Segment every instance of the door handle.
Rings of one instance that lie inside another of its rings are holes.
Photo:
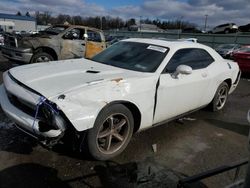
[[[80,44],[83,46],[85,46],[85,43]]]

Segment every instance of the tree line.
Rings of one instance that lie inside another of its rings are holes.
[[[137,22],[138,27],[140,27],[140,24],[152,24],[164,30],[169,29],[179,29],[192,28],[196,27],[196,25],[192,23],[186,21],[180,20],[172,20],[164,21],[157,19],[141,19],[136,22],[135,18],[132,18],[125,20],[119,17],[103,16],[90,17],[74,16],[69,15],[65,14],[60,14],[55,16],[53,15],[49,12],[40,12],[36,11],[34,15],[30,15],[30,13],[26,12],[25,16],[31,16],[35,17],[38,25],[48,25],[63,24],[66,22],[70,24],[77,25],[83,25],[96,28],[103,29],[101,30],[120,29],[128,28],[133,25],[136,25]],[[21,15],[20,11],[19,13],[18,11],[17,15]]]

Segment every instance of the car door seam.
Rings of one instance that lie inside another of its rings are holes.
[[[154,104],[153,117],[153,121],[155,117],[155,115],[157,102],[158,96],[157,98],[158,93],[158,89],[160,84],[160,77],[159,77],[157,82],[156,84],[155,95],[154,100]]]

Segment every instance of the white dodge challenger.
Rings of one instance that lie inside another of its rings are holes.
[[[169,41],[153,39],[127,39],[113,45],[91,59],[79,59],[27,65],[13,68],[3,73],[3,83],[0,89],[0,100],[2,109],[10,119],[14,121],[17,127],[32,136],[40,140],[44,145],[52,146],[67,139],[77,140],[79,144],[87,146],[91,155],[98,160],[107,160],[121,153],[126,147],[134,133],[147,128],[162,124],[209,105],[212,111],[222,110],[230,93],[236,88],[241,74],[237,63],[224,59],[210,47],[201,44],[185,41]]]

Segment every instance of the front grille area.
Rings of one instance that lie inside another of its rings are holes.
[[[19,98],[11,93],[7,91],[6,90],[8,98],[10,102],[10,103],[23,112],[27,114],[32,117],[35,117],[36,114],[37,106],[30,103]],[[39,106],[39,108],[38,113],[36,118],[40,120],[41,121],[48,123],[51,123],[53,119],[53,112],[49,111],[51,110],[47,110],[48,108],[43,104]],[[52,103],[51,105],[54,107]]]
[[[20,99],[14,95],[7,91],[6,90],[8,98],[11,104],[13,105],[20,110],[29,115],[33,117],[35,116],[36,110],[36,106],[34,106],[31,104],[30,104],[27,102]]]
[[[17,41],[16,37],[10,34],[5,34],[4,37],[4,45],[10,47],[17,47]]]

